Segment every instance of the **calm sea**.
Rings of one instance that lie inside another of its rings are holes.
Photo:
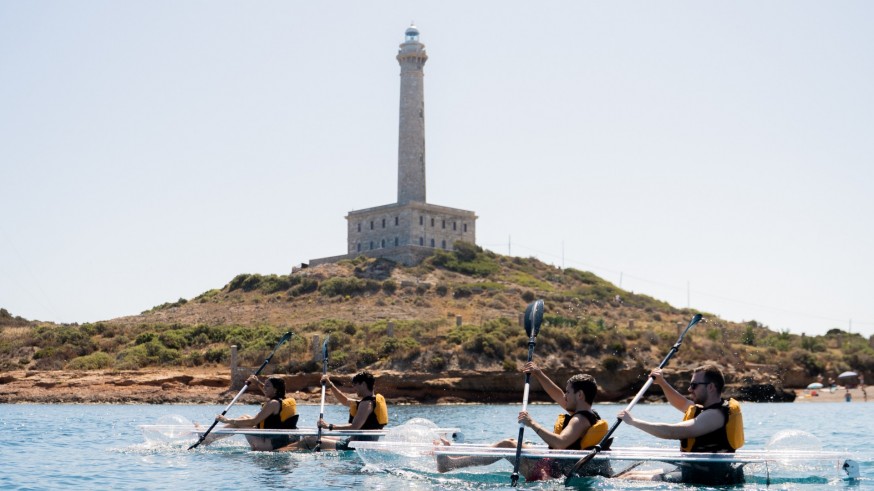
[[[234,437],[219,444],[187,451],[187,444],[161,444],[147,441],[138,425],[152,424],[169,415],[179,415],[208,425],[224,406],[161,405],[0,405],[0,489],[228,489],[357,489],[376,490],[509,490],[510,463],[496,464],[477,473],[436,475],[405,471],[383,472],[364,465],[354,452],[311,454],[282,454],[250,452],[241,437]],[[874,403],[845,403],[779,404],[744,404],[747,448],[763,448],[777,431],[795,429],[808,431],[828,449],[851,451],[860,463],[863,479],[854,483],[842,482],[834,471],[829,475],[834,479],[810,478],[804,473],[771,485],[769,489],[791,489],[806,490],[874,489],[874,424],[871,420]],[[468,442],[490,442],[517,435],[515,417],[521,405],[466,406],[391,406],[391,415],[394,425],[414,417],[426,418],[443,427],[461,427]],[[648,490],[703,489],[690,486],[597,479],[590,481],[587,489],[610,490],[627,489]],[[673,446],[621,425],[615,434],[617,445]],[[667,405],[637,405],[633,412],[643,419],[674,422],[681,415]],[[529,407],[536,420],[552,424],[557,414],[556,406],[538,405]],[[319,406],[299,406],[302,426],[313,426],[318,414]],[[326,419],[337,422],[345,419],[345,407],[327,406]],[[596,405],[596,411],[612,422],[620,405]],[[559,482],[521,484],[520,489],[565,489]],[[257,412],[255,406],[234,406],[228,414],[232,416]],[[764,489],[763,483],[752,483],[736,489]]]

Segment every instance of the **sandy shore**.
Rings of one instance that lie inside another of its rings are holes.
[[[827,388],[817,390],[795,389],[796,397],[795,402],[805,403],[812,402],[846,402],[846,398],[847,390],[843,387],[837,387],[833,392]],[[874,393],[870,388],[866,388],[864,392],[870,392],[867,397],[861,388],[854,388],[849,390],[851,398],[851,402],[867,402],[866,399],[874,399]]]

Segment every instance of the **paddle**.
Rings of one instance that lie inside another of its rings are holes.
[[[605,442],[607,442],[621,423],[622,419],[617,419],[602,439],[592,450],[589,454],[579,459],[568,473],[566,477],[565,485],[567,485],[571,478],[601,451]],[[701,314],[696,314],[679,337],[669,352],[658,367],[660,369],[664,367],[678,350],[687,332],[695,325],[702,320]],[[624,410],[629,412],[643,396],[655,380],[653,377],[649,377],[644,385]]]
[[[322,373],[323,377],[327,374],[328,362],[328,347],[329,335],[327,335],[322,347],[323,363],[323,369]],[[326,383],[323,378],[321,382],[321,396],[319,422],[324,418],[324,410],[326,387]],[[317,425],[318,427],[317,442],[314,451],[316,452],[320,452],[322,433],[322,427]]]
[[[293,332],[286,332],[280,339],[270,354],[254,374],[255,376],[259,375],[264,368],[268,365],[271,359],[280,346],[293,336]],[[220,416],[224,416],[235,403],[246,391],[249,385],[249,381],[247,380],[243,387],[224,410]],[[201,435],[197,442],[191,445],[188,450],[194,449],[202,443],[217,424],[219,421],[217,417],[207,431]]]
[[[544,306],[543,300],[536,300],[527,306],[524,317],[524,325],[526,333],[529,337],[527,362],[532,362],[534,349],[536,344],[536,337],[540,329],[543,318]],[[519,469],[524,430],[525,425],[520,422],[513,472],[511,476],[511,482],[512,486],[516,486],[519,478]],[[525,380],[522,407],[522,411],[526,411],[529,394],[530,384],[530,373],[525,373]]]

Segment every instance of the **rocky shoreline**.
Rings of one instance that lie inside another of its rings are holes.
[[[239,385],[232,387],[230,371],[225,367],[182,369],[149,369],[125,371],[13,371],[0,374],[0,403],[175,404],[227,404],[239,390]],[[522,379],[518,372],[453,371],[439,374],[377,371],[378,389],[393,404],[508,403],[519,402]],[[601,388],[598,402],[623,402],[636,394],[643,382],[638,374],[618,372],[595,375]],[[765,384],[729,385],[727,394],[742,400],[753,401],[789,402],[796,398],[796,392]],[[320,395],[319,374],[284,375],[289,393],[301,403],[318,403]],[[549,402],[548,397],[534,381],[529,399],[533,402]],[[241,400],[249,403],[261,401],[260,392],[244,394]],[[334,379],[341,388],[351,379],[351,375],[335,375]],[[556,380],[565,380],[571,372],[557,371],[548,374]],[[654,401],[664,401],[656,390],[647,398]],[[825,400],[830,398],[813,399],[800,394],[807,401]],[[688,374],[678,374],[681,380]]]

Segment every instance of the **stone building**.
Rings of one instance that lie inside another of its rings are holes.
[[[347,216],[347,254],[311,260],[310,265],[332,262],[361,255],[386,258],[408,265],[416,264],[439,249],[452,250],[456,241],[475,243],[475,227],[477,217],[474,212],[426,203],[424,93],[424,66],[428,58],[424,44],[419,42],[419,30],[411,25],[405,32],[405,41],[400,45],[397,59],[401,68],[398,158],[398,190],[396,203],[359,210],[350,211]]]

